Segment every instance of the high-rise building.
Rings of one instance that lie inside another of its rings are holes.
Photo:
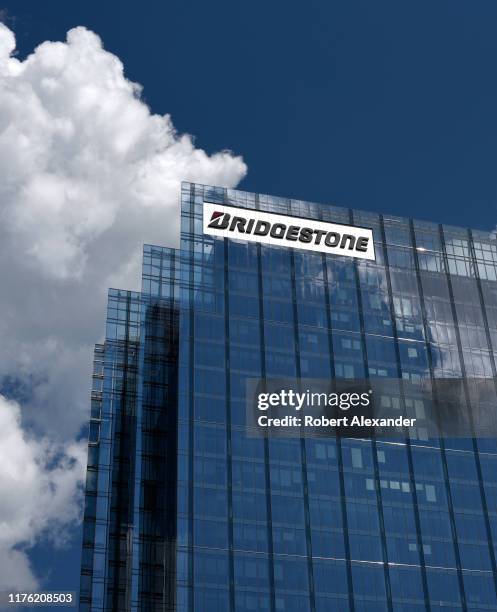
[[[142,292],[109,290],[106,341],[95,348],[80,594],[81,610],[212,612],[343,612],[497,611],[497,443],[491,439],[429,439],[414,427],[400,440],[335,437],[253,437],[246,434],[246,379],[297,378],[398,378],[401,402],[412,401],[402,394],[402,385],[441,378],[496,378],[497,332],[497,242],[489,233],[185,182],[182,186],[181,249],[144,246]]]

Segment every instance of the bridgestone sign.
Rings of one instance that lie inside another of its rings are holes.
[[[375,260],[375,255],[372,229],[332,223],[229,206],[208,203],[204,203],[203,216],[203,233],[213,236],[305,250],[339,255],[370,260]]]

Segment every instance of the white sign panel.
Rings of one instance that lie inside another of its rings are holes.
[[[313,251],[371,260],[375,260],[373,234],[371,229],[290,216],[204,202],[203,215],[203,230],[205,234],[220,237]]]

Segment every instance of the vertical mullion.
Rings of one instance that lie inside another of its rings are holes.
[[[380,483],[379,471],[376,440],[373,435],[371,439],[372,451],[372,457],[375,479],[375,485],[379,520],[385,584],[385,588],[388,612],[393,612],[391,589],[386,541],[382,499]],[[357,259],[354,258],[354,264],[353,262],[356,289],[360,329],[364,371],[366,380],[370,379],[369,372],[363,307],[359,271]],[[353,210],[349,208],[349,214],[350,224],[354,226],[354,217]]]
[[[307,464],[305,438],[301,436],[300,443],[304,505],[305,527],[306,540],[307,560],[309,597],[310,603],[310,612],[315,612],[316,608],[315,599],[311,537],[310,528],[310,519],[308,489]],[[291,248],[290,253],[291,283],[292,295],[294,337],[296,362],[296,374],[299,381],[301,380],[300,351],[296,286],[295,261],[295,252]]]
[[[143,322],[140,315],[140,335],[139,346],[135,346],[135,363],[130,363],[130,340],[129,336],[130,320],[130,310],[133,292],[127,292],[125,354],[125,365],[126,375],[123,384],[123,395],[125,401],[127,421],[133,421],[132,425],[128,424],[134,452],[130,456],[130,473],[129,478],[132,483],[132,489],[129,500],[132,516],[127,533],[127,552],[126,565],[128,573],[126,583],[132,586],[126,590],[126,610],[137,610],[141,579],[140,565],[141,559],[141,532],[140,528],[141,514],[140,504],[142,488],[143,434],[143,409],[141,399],[138,395],[138,377],[142,382],[143,356],[144,358],[142,331]],[[143,314],[143,302],[139,296],[137,300],[140,306],[140,313]],[[130,369],[133,374],[132,382],[128,377]],[[127,411],[129,403],[131,410]]]
[[[345,487],[343,467],[343,456],[341,440],[340,436],[336,434],[337,466],[339,478],[340,496],[342,519],[346,567],[348,591],[349,612],[355,612],[350,546],[348,524]],[[333,341],[333,328],[331,314],[331,304],[329,290],[329,281],[327,261],[325,253],[322,253],[323,276],[326,311],[326,318],[328,330],[327,334],[330,364],[330,369],[333,385],[336,378],[336,374]]]
[[[123,434],[126,429],[125,425],[129,402],[128,397],[128,368],[129,344],[130,304],[132,300],[128,291],[126,297],[126,319],[123,361],[123,383],[120,395],[120,421],[121,425],[120,432],[120,459],[122,456]],[[133,537],[127,538],[126,551],[126,558],[124,567],[127,574],[125,600],[126,610],[130,610],[133,604],[132,593],[135,582],[139,582],[139,576],[134,576],[132,572],[132,565],[133,553],[137,551],[133,549]],[[118,471],[118,514],[119,518],[116,523],[119,527],[119,534],[115,542],[115,556],[121,562],[120,545],[120,536],[122,525],[122,488],[121,484],[124,469],[123,462],[120,460]],[[128,514],[131,506],[134,513],[134,496],[136,488],[141,489],[141,483],[136,481],[136,471],[139,460],[136,453],[136,441],[135,444],[135,453],[132,454],[129,469],[133,476],[133,491],[128,500]],[[113,596],[113,606],[118,608],[119,600],[119,580],[121,572],[120,568],[114,573]],[[135,536],[138,531],[139,520],[133,524],[132,536]],[[138,422],[136,418],[134,426],[138,427]],[[135,429],[135,440],[139,433]]]
[[[467,611],[466,597],[463,578],[457,536],[452,498],[450,486],[446,452],[444,438],[439,437],[440,454],[444,478],[445,490],[447,498],[447,504],[456,562],[456,570],[459,584],[461,604],[463,612]],[[435,383],[434,385],[435,378],[433,364],[432,346],[429,340],[430,335],[429,331],[426,307],[423,288],[421,279],[419,261],[413,221],[410,219],[411,242],[412,240],[416,277],[420,299],[424,335],[430,378],[432,385],[433,402],[437,413],[438,398]],[[446,269],[446,261],[443,264]]]
[[[385,275],[386,275],[389,304],[390,313],[392,324],[392,333],[394,341],[397,373],[401,398],[401,404],[405,412],[405,389],[403,380],[398,331],[393,298],[393,293],[387,247],[385,229],[383,215],[380,215],[380,226],[383,251]],[[426,610],[429,612],[431,609],[429,598],[424,552],[421,534],[421,524],[419,514],[417,494],[414,472],[414,468],[411,444],[408,430],[406,431],[405,442],[409,471],[409,476],[411,484],[413,510],[416,529],[417,543],[419,552],[421,567],[421,573]]]
[[[471,260],[473,265],[484,327],[489,353],[489,358],[492,371],[494,385],[497,394],[497,372],[490,333],[484,298],[474,245],[472,232],[469,228],[468,233],[468,242]],[[484,484],[484,480],[481,465],[478,445],[477,440],[473,439],[474,454],[478,478],[488,544],[493,576],[493,583],[497,593],[497,566],[492,533],[488,511],[488,506]]]
[[[269,440],[266,435],[263,440],[264,450],[264,465],[266,489],[266,520],[267,528],[266,533],[268,549],[269,581],[269,585],[270,591],[269,596],[270,612],[275,612],[276,608],[275,593],[274,554],[272,523],[271,477],[270,472]],[[262,248],[260,243],[256,243],[257,255],[258,290],[259,312],[260,353],[261,365],[261,378],[265,383],[266,379],[265,339],[264,318],[264,299],[262,265]],[[256,209],[260,210],[259,198],[256,194]]]
[[[195,268],[194,265],[194,240],[192,236],[190,240],[190,245],[188,262],[189,270],[189,339],[188,343],[189,351],[189,387],[188,392],[189,398],[188,431],[188,455],[189,461],[188,468],[189,480],[188,487],[189,491],[188,502],[189,525],[188,550],[188,600],[187,605],[189,612],[194,612],[194,498],[194,458],[193,454],[194,440],[194,386],[195,382],[194,371],[195,364],[194,353],[194,337],[195,329],[194,324],[195,320],[194,313],[194,294],[195,290],[194,285],[195,280],[194,275]],[[190,219],[191,227],[189,228],[193,235],[195,200],[195,186],[191,183],[190,188]]]
[[[225,387],[226,415],[226,454],[227,476],[227,498],[228,530],[228,545],[229,599],[231,612],[235,612],[234,571],[233,532],[233,503],[232,480],[232,439],[231,422],[230,371],[229,314],[229,274],[228,251],[228,239],[224,238],[223,242],[224,252],[224,311],[225,333]]]
[[[497,393],[497,371],[490,332],[484,296],[477,261],[472,231],[469,228],[468,232],[470,252],[473,264],[483,320],[484,322],[485,334],[489,352],[489,358],[493,376],[494,385]],[[482,472],[478,446],[476,446],[475,455],[478,474],[482,496],[482,500],[484,508],[486,528],[493,574],[494,574],[494,584],[497,588],[497,565],[493,543],[493,537],[489,519],[488,508],[485,491],[483,483],[484,480]]]

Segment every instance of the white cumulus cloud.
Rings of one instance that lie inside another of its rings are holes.
[[[0,331],[0,376],[9,375],[26,383],[30,391],[27,410],[40,427],[64,434],[76,432],[86,416],[91,345],[98,340],[103,327],[105,295],[109,283],[119,282],[132,289],[139,287],[139,256],[143,242],[174,246],[179,242],[179,192],[181,180],[235,186],[247,171],[242,159],[224,151],[210,156],[194,146],[191,136],[176,134],[169,116],[154,115],[140,99],[140,87],[126,79],[119,58],[104,50],[97,35],[80,26],[68,32],[67,42],[45,42],[22,62],[11,56],[16,43],[12,32],[0,23],[0,274],[2,279]]]
[[[46,438],[31,438],[22,430],[20,405],[0,396],[0,568],[0,590],[14,588],[37,588],[37,580],[30,565],[26,549],[42,535],[48,536],[57,544],[63,543],[67,527],[79,519],[81,508],[81,479],[86,458],[86,450],[83,443],[54,443]]]
[[[143,242],[177,247],[179,235],[179,193],[181,180],[234,187],[246,173],[244,161],[227,150],[210,155],[196,147],[190,135],[178,135],[168,115],[154,115],[140,97],[141,87],[125,78],[121,60],[104,49],[98,35],[82,27],[69,30],[66,42],[45,42],[23,61],[15,58],[15,37],[11,30],[0,23],[0,279],[0,393],[17,399],[21,406],[3,403],[1,410],[16,413],[11,430],[33,455],[25,465],[39,475],[45,473],[39,456],[42,446],[62,444],[71,457],[69,445],[87,419],[92,345],[102,337],[107,286],[139,289],[139,262]],[[30,572],[24,555],[13,547],[16,542],[31,542],[45,527],[26,504],[24,515],[5,508],[0,518],[8,538],[0,537],[0,566],[9,559],[19,568],[19,576]],[[4,477],[0,481],[0,500],[10,496]],[[27,423],[38,439],[22,437]],[[16,505],[28,493],[19,485]],[[51,509],[53,519],[65,509],[61,505]],[[22,478],[11,460],[12,479]],[[67,472],[73,480],[76,469],[72,463]],[[31,530],[25,528],[31,519]]]

